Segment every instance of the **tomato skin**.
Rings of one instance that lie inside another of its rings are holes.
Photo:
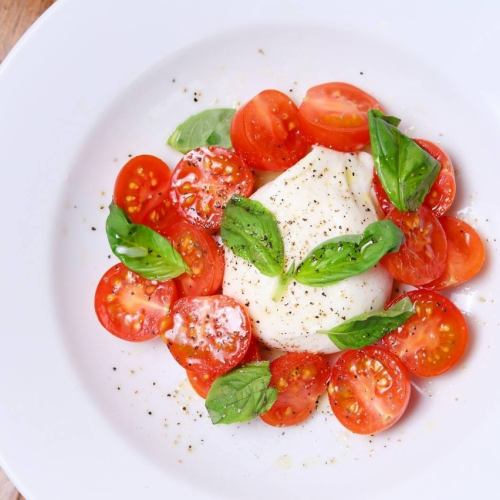
[[[484,244],[478,234],[470,225],[463,221],[454,217],[448,216],[444,216],[440,218],[440,222],[445,232],[447,239],[447,257],[445,270],[440,277],[424,286],[424,288],[432,290],[440,290],[451,287],[457,286],[471,279],[480,272],[484,264],[486,257],[486,252]]]
[[[278,390],[278,397],[271,409],[261,415],[261,419],[269,425],[281,427],[295,425],[307,419],[314,410],[319,396],[325,392],[330,374],[328,362],[324,356],[318,354],[291,352],[277,358],[270,363],[271,377],[270,385]]]
[[[209,391],[214,381],[219,376],[207,372],[199,373],[192,370],[186,370],[189,382],[197,394],[206,400]],[[257,341],[253,337],[250,344],[250,345],[240,365],[242,365],[256,361],[260,361],[261,357]]]
[[[453,165],[448,155],[440,148],[435,144],[429,141],[422,139],[415,139],[415,142],[439,162],[441,166],[440,171],[436,180],[432,186],[424,201],[425,205],[432,210],[435,215],[439,217],[445,214],[451,206],[455,198],[456,190],[456,184]]]
[[[132,222],[146,225],[156,230],[166,227],[174,220],[178,218],[170,200],[169,193],[171,175],[168,165],[158,158],[151,155],[141,155],[131,158],[121,169],[115,182],[113,199],[118,206],[123,209]]]
[[[128,341],[143,341],[151,339],[161,334],[171,327],[172,321],[171,308],[178,296],[175,284],[172,280],[161,282],[146,280],[128,269],[121,263],[110,268],[102,277],[97,287],[94,301],[96,314],[103,327],[115,336]]]
[[[216,146],[209,146],[195,149],[186,154],[177,165],[172,173],[170,197],[176,208],[179,215],[189,222],[212,232],[219,230],[225,205],[235,193],[245,197],[251,194],[254,184],[253,174],[236,153],[224,148]]]
[[[456,192],[456,185],[453,165],[449,157],[443,150],[433,143],[429,141],[421,139],[415,139],[415,142],[425,150],[439,162],[441,166],[440,171],[437,178],[433,184],[423,203],[428,208],[435,214],[438,218],[448,211],[454,200]],[[378,202],[379,206],[385,215],[393,208],[392,204],[383,188],[376,171],[374,171],[373,180],[373,186]]]
[[[233,298],[223,295],[215,295],[204,297],[183,297],[175,303],[172,310],[173,326],[162,337],[177,362],[186,369],[192,370],[200,373],[223,374],[235,367],[243,360],[250,345],[251,337],[251,323],[246,309]]]
[[[440,375],[455,366],[463,356],[468,344],[468,329],[464,317],[458,308],[447,298],[434,292],[423,290],[416,290],[400,296],[393,300],[390,305],[395,303],[408,296],[415,305],[416,314],[403,325],[383,338],[379,343],[398,357],[413,374],[422,377],[430,377]]]
[[[376,99],[355,86],[340,82],[331,82],[314,86],[308,90],[304,99],[299,108],[300,127],[311,142],[341,151],[347,152],[360,150],[369,143],[368,114],[369,109],[381,109],[380,105]]]
[[[415,286],[425,285],[438,277],[443,273],[446,264],[447,246],[446,235],[439,221],[428,208],[421,206],[417,212],[399,212],[395,207],[388,213],[386,218],[394,223],[403,231],[405,239],[398,252],[391,253],[384,256],[381,262],[396,280]]]
[[[311,147],[299,128],[298,113],[298,108],[287,95],[276,90],[266,90],[261,92],[236,111],[231,127],[231,141],[234,148],[244,161],[254,169],[263,170],[283,171],[290,167],[307,154]]]
[[[192,271],[192,275],[185,273],[175,279],[182,296],[191,296],[212,295],[221,289],[224,273],[224,255],[222,247],[218,245],[208,232],[185,221],[181,220],[171,226],[164,234],[171,242],[175,248],[181,255]]]
[[[409,401],[411,390],[411,385],[405,367],[397,357],[379,346],[369,346],[362,349],[345,351],[339,357],[332,368],[331,378],[328,388],[328,394],[331,407],[339,422],[353,432],[359,434],[374,434],[387,429],[396,423],[404,413]]]

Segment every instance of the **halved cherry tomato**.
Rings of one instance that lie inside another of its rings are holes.
[[[425,285],[426,289],[439,290],[461,284],[469,280],[479,273],[482,268],[486,258],[484,245],[478,233],[467,223],[459,219],[449,216],[440,217],[440,222],[445,232],[447,239],[447,256],[445,272],[436,280]]]
[[[441,167],[437,178],[433,184],[423,203],[427,207],[432,210],[435,215],[439,217],[446,213],[451,206],[454,200],[456,191],[456,185],[453,165],[448,155],[440,148],[432,142],[421,139],[414,139],[417,143],[440,163]],[[386,215],[393,207],[393,206],[384,190],[376,172],[374,172],[373,179],[373,187],[380,207]]]
[[[193,224],[214,232],[220,227],[224,206],[235,193],[245,197],[251,194],[254,184],[253,174],[236,153],[221,147],[212,146],[199,148],[191,151],[184,156],[174,169],[172,176],[170,194],[179,214]]]
[[[317,354],[290,352],[272,361],[270,367],[272,377],[269,385],[278,389],[278,397],[271,409],[261,415],[262,420],[271,426],[289,426],[297,424],[307,419],[314,410],[319,397],[326,389],[330,373],[328,362],[324,356]]]
[[[418,211],[403,213],[394,208],[387,214],[387,218],[393,222],[403,231],[405,239],[398,252],[387,254],[381,261],[396,280],[415,286],[425,285],[440,276],[445,269],[447,250],[447,243],[445,233],[439,221],[428,208],[421,206]]]
[[[300,127],[304,133],[312,142],[341,151],[357,151],[369,144],[368,113],[369,109],[382,109],[377,100],[357,87],[346,83],[332,82],[314,86],[308,90],[304,99],[299,108]]]
[[[360,434],[372,434],[380,432],[394,425],[402,416],[408,404],[411,389],[410,381],[404,366],[398,358],[381,347],[375,346],[371,346],[358,350],[352,350],[342,353],[333,366],[328,391],[331,408],[341,424],[353,432]]]
[[[173,220],[178,218],[170,200],[169,193],[171,175],[167,164],[157,157],[149,155],[142,155],[131,158],[120,171],[116,180],[113,199],[116,204],[125,211],[132,222],[149,226],[156,230],[167,227]]]
[[[222,295],[215,295],[206,297],[186,297],[179,300],[175,303],[172,311],[173,319],[173,327],[162,336],[177,362],[186,369],[193,370],[199,373],[209,373],[219,375],[228,371],[240,363],[245,356],[251,342],[251,323],[246,309],[235,300],[230,297]]]
[[[429,141],[421,139],[415,139],[415,142],[419,145],[438,161],[440,162],[441,168],[438,176],[431,188],[424,201],[425,205],[432,210],[435,215],[439,217],[446,213],[451,206],[455,198],[456,190],[456,185],[453,165],[448,155],[440,148],[435,144]]]
[[[97,287],[95,295],[95,308],[97,316],[102,325],[112,334],[125,340],[134,341],[143,341],[156,337],[171,327],[172,323],[172,306],[177,297],[177,290],[174,282],[170,280],[162,282],[146,280],[128,269],[121,263],[110,268],[102,277]]]
[[[185,221],[181,220],[170,227],[164,234],[169,239],[191,269],[192,274],[186,273],[175,279],[180,291],[183,296],[190,296],[211,295],[217,292],[221,287],[224,273],[224,252],[208,232]]]
[[[198,395],[204,398],[206,398],[213,382],[218,376],[208,372],[199,373],[192,370],[186,370],[189,382]],[[242,364],[250,363],[261,359],[258,343],[253,337],[250,346],[241,363]]]
[[[398,357],[412,373],[418,376],[427,377],[439,375],[455,366],[464,353],[468,342],[468,328],[462,313],[452,302],[443,296],[427,290],[416,290],[395,298],[390,305],[394,304],[407,295],[415,305],[416,314],[409,319],[400,327],[387,335],[381,340],[381,344]]]
[[[249,166],[255,169],[281,171],[293,165],[308,153],[310,145],[299,128],[298,113],[298,108],[288,96],[276,90],[265,90],[253,98],[236,112],[231,125],[231,139],[233,147]]]

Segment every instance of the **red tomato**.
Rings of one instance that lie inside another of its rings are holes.
[[[173,327],[163,335],[165,341],[176,361],[186,369],[194,370],[199,373],[209,373],[219,375],[228,371],[239,364],[243,359],[249,347],[251,338],[251,324],[246,309],[235,300],[230,297],[222,295],[215,295],[206,297],[186,297],[179,300],[175,303],[172,311]]]
[[[423,290],[417,290],[398,297],[392,301],[391,305],[408,296],[415,305],[416,313],[400,327],[387,335],[381,340],[381,344],[399,357],[408,369],[415,375],[425,377],[440,375],[455,365],[464,354],[468,341],[468,329],[464,318],[459,309],[448,299],[434,292]]]
[[[479,235],[470,225],[459,219],[449,216],[440,217],[440,222],[445,232],[447,239],[447,254],[446,267],[442,275],[436,280],[425,285],[425,288],[436,290],[440,290],[445,288],[459,285],[469,280],[481,271],[486,258],[484,245]]]
[[[214,380],[219,376],[207,372],[199,373],[192,370],[186,370],[189,382],[198,395],[204,398],[206,398]],[[246,354],[241,363],[242,365],[248,363],[261,360],[261,358],[257,341],[253,337]]]
[[[120,171],[116,180],[113,199],[116,204],[125,211],[132,222],[139,224],[144,224],[156,230],[166,227],[177,217],[169,198],[170,176],[170,171],[167,165],[159,158],[149,155],[142,155],[131,158]]]
[[[251,171],[234,152],[221,147],[210,146],[196,149],[186,154],[175,168],[172,175],[170,195],[180,215],[190,222],[211,231],[216,231],[220,227],[224,206],[235,193],[245,197],[251,194],[255,182]]]
[[[415,286],[425,285],[438,277],[443,273],[446,264],[447,246],[446,235],[439,221],[428,208],[421,206],[417,212],[411,212],[403,213],[393,208],[386,217],[393,222],[403,231],[405,239],[398,252],[387,254],[381,261],[396,280]]]
[[[317,354],[290,352],[272,361],[270,367],[272,377],[270,385],[278,390],[278,397],[271,409],[261,415],[262,420],[268,424],[275,426],[289,426],[297,424],[307,419],[314,410],[319,397],[326,389],[329,377],[329,366],[325,357]]]
[[[421,139],[414,139],[417,143],[440,163],[441,167],[438,176],[422,204],[431,209],[436,216],[441,216],[448,211],[454,200],[456,191],[456,187],[454,171],[450,158],[445,152],[432,142]],[[393,206],[384,190],[376,172],[374,172],[373,181],[373,187],[380,207],[386,215],[393,207]]]
[[[221,287],[224,273],[224,254],[222,249],[215,241],[209,233],[203,229],[181,220],[173,225],[164,233],[191,269],[192,275],[186,273],[177,278],[176,281],[182,296],[190,296],[211,295],[217,292]]]
[[[265,90],[257,95],[237,111],[233,119],[231,127],[231,138],[232,144],[237,153],[254,169],[282,171],[290,167],[307,154],[309,150],[309,144],[299,129],[298,114],[298,109],[288,96],[276,90]]]
[[[323,84],[310,88],[299,108],[299,116],[300,126],[305,135],[313,142],[341,151],[357,151],[369,144],[368,113],[369,109],[381,109],[380,105],[376,99],[355,86],[346,83],[333,82]]]
[[[456,185],[453,165],[448,155],[440,148],[432,142],[421,139],[415,139],[415,142],[419,145],[438,161],[441,167],[438,177],[432,186],[423,203],[433,211],[436,216],[441,216],[448,211],[454,200],[456,192]]]
[[[408,404],[411,390],[410,381],[405,368],[399,359],[381,347],[370,346],[359,350],[349,350],[340,355],[332,369],[328,392],[331,408],[341,424],[353,432],[359,434],[372,434],[380,432],[394,425],[402,416]]]
[[[112,334],[125,340],[134,341],[144,341],[159,335],[171,327],[172,323],[171,309],[174,302],[177,298],[177,290],[173,281],[160,282],[147,280],[129,270],[122,264],[117,264],[110,268],[102,277],[97,287],[95,295],[95,308],[99,321]]]

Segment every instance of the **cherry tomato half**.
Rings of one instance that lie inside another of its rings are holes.
[[[213,146],[199,148],[191,151],[184,156],[175,168],[172,175],[170,196],[176,207],[179,214],[193,224],[213,232],[219,229],[225,205],[235,193],[245,197],[251,194],[254,184],[254,179],[251,171],[233,151],[220,147]]]
[[[407,295],[415,305],[416,313],[400,327],[387,335],[380,341],[382,345],[398,357],[412,373],[418,376],[427,377],[439,375],[456,365],[464,353],[468,342],[468,328],[462,313],[452,302],[443,296],[427,290],[417,290],[398,297],[392,301],[391,305],[397,302]]]
[[[172,324],[172,306],[177,297],[177,290],[173,281],[160,282],[147,280],[129,270],[122,264],[117,264],[112,267],[103,275],[97,287],[95,295],[95,308],[98,319],[107,330],[114,335],[128,341],[142,341],[151,339],[166,331]]]
[[[411,390],[410,381],[405,368],[398,358],[381,347],[375,346],[371,346],[358,350],[352,350],[342,353],[333,366],[328,391],[331,408],[341,424],[353,432],[360,434],[374,434],[382,431],[394,425],[402,416],[408,404]]]
[[[376,99],[355,86],[346,83],[333,82],[322,84],[309,89],[299,108],[300,127],[304,133],[312,142],[341,151],[357,151],[369,144],[368,113],[369,109],[381,109],[380,105]]]
[[[421,206],[418,211],[403,213],[394,208],[388,213],[386,218],[392,221],[403,231],[405,239],[398,252],[391,253],[384,256],[381,262],[396,280],[415,286],[425,285],[440,276],[445,269],[447,250],[447,243],[445,233],[439,221],[428,208]]]
[[[330,373],[328,362],[324,356],[317,354],[290,352],[272,361],[270,367],[272,377],[269,385],[278,389],[278,398],[270,409],[261,415],[262,420],[271,426],[289,426],[297,424],[307,419],[314,410],[319,396],[325,392]]]
[[[200,373],[209,373],[219,375],[228,371],[239,364],[244,357],[249,347],[251,339],[251,323],[246,309],[235,300],[230,297],[222,295],[215,295],[206,297],[186,297],[179,300],[175,303],[172,311],[173,321],[173,327],[162,336],[177,362],[186,369],[192,370]]]
[[[425,285],[426,289],[439,290],[461,284],[469,280],[479,273],[484,264],[486,256],[485,247],[478,233],[467,223],[459,219],[449,216],[440,217],[440,222],[445,232],[447,240],[447,257],[445,270],[439,278]]]
[[[131,158],[120,171],[116,179],[113,198],[115,203],[124,210],[132,222],[149,226],[156,230],[166,227],[178,218],[170,200],[169,193],[171,175],[168,166],[157,157],[149,155],[141,155]]]
[[[421,139],[414,139],[417,143],[440,163],[441,167],[437,178],[433,184],[423,203],[428,208],[432,210],[435,215],[439,217],[446,213],[451,206],[454,200],[456,191],[456,185],[453,165],[448,155],[440,148],[432,142]],[[373,181],[373,187],[381,210],[386,214],[393,208],[393,206],[384,190],[376,172],[374,172]]]
[[[253,98],[236,112],[232,122],[231,131],[231,140],[234,148],[247,164],[256,169],[281,171],[290,167],[307,154],[310,148],[309,144],[299,129],[298,112],[297,106],[291,101],[290,97],[276,90],[265,90]]]
[[[189,382],[198,395],[205,399],[214,381],[219,376],[208,372],[199,373],[192,370],[186,370]],[[246,354],[241,362],[242,365],[256,361],[260,361],[261,357],[257,341],[253,337],[250,344],[250,345]]]
[[[186,273],[175,279],[182,296],[190,296],[211,295],[217,292],[221,287],[224,273],[224,254],[222,249],[207,231],[182,220],[173,225],[164,233],[191,269],[192,274]]]

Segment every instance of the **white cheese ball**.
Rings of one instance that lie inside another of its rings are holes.
[[[314,147],[309,154],[274,180],[257,190],[251,198],[259,201],[275,215],[284,241],[286,268],[293,262],[299,264],[313,248],[331,238],[342,235],[362,233],[369,224],[377,220],[377,214],[371,196],[371,184],[373,172],[373,161],[368,153],[343,153],[321,147]],[[226,246],[225,251],[226,260],[223,293],[236,299],[247,306],[253,322],[254,333],[262,342],[270,347],[291,351],[305,351],[317,353],[330,353],[339,351],[327,336],[317,332],[329,329],[358,314],[383,308],[392,288],[392,279],[385,269],[379,265],[364,273],[326,287],[311,287],[292,281],[287,290],[277,303],[272,298],[279,280],[261,274],[252,264],[235,255]]]

